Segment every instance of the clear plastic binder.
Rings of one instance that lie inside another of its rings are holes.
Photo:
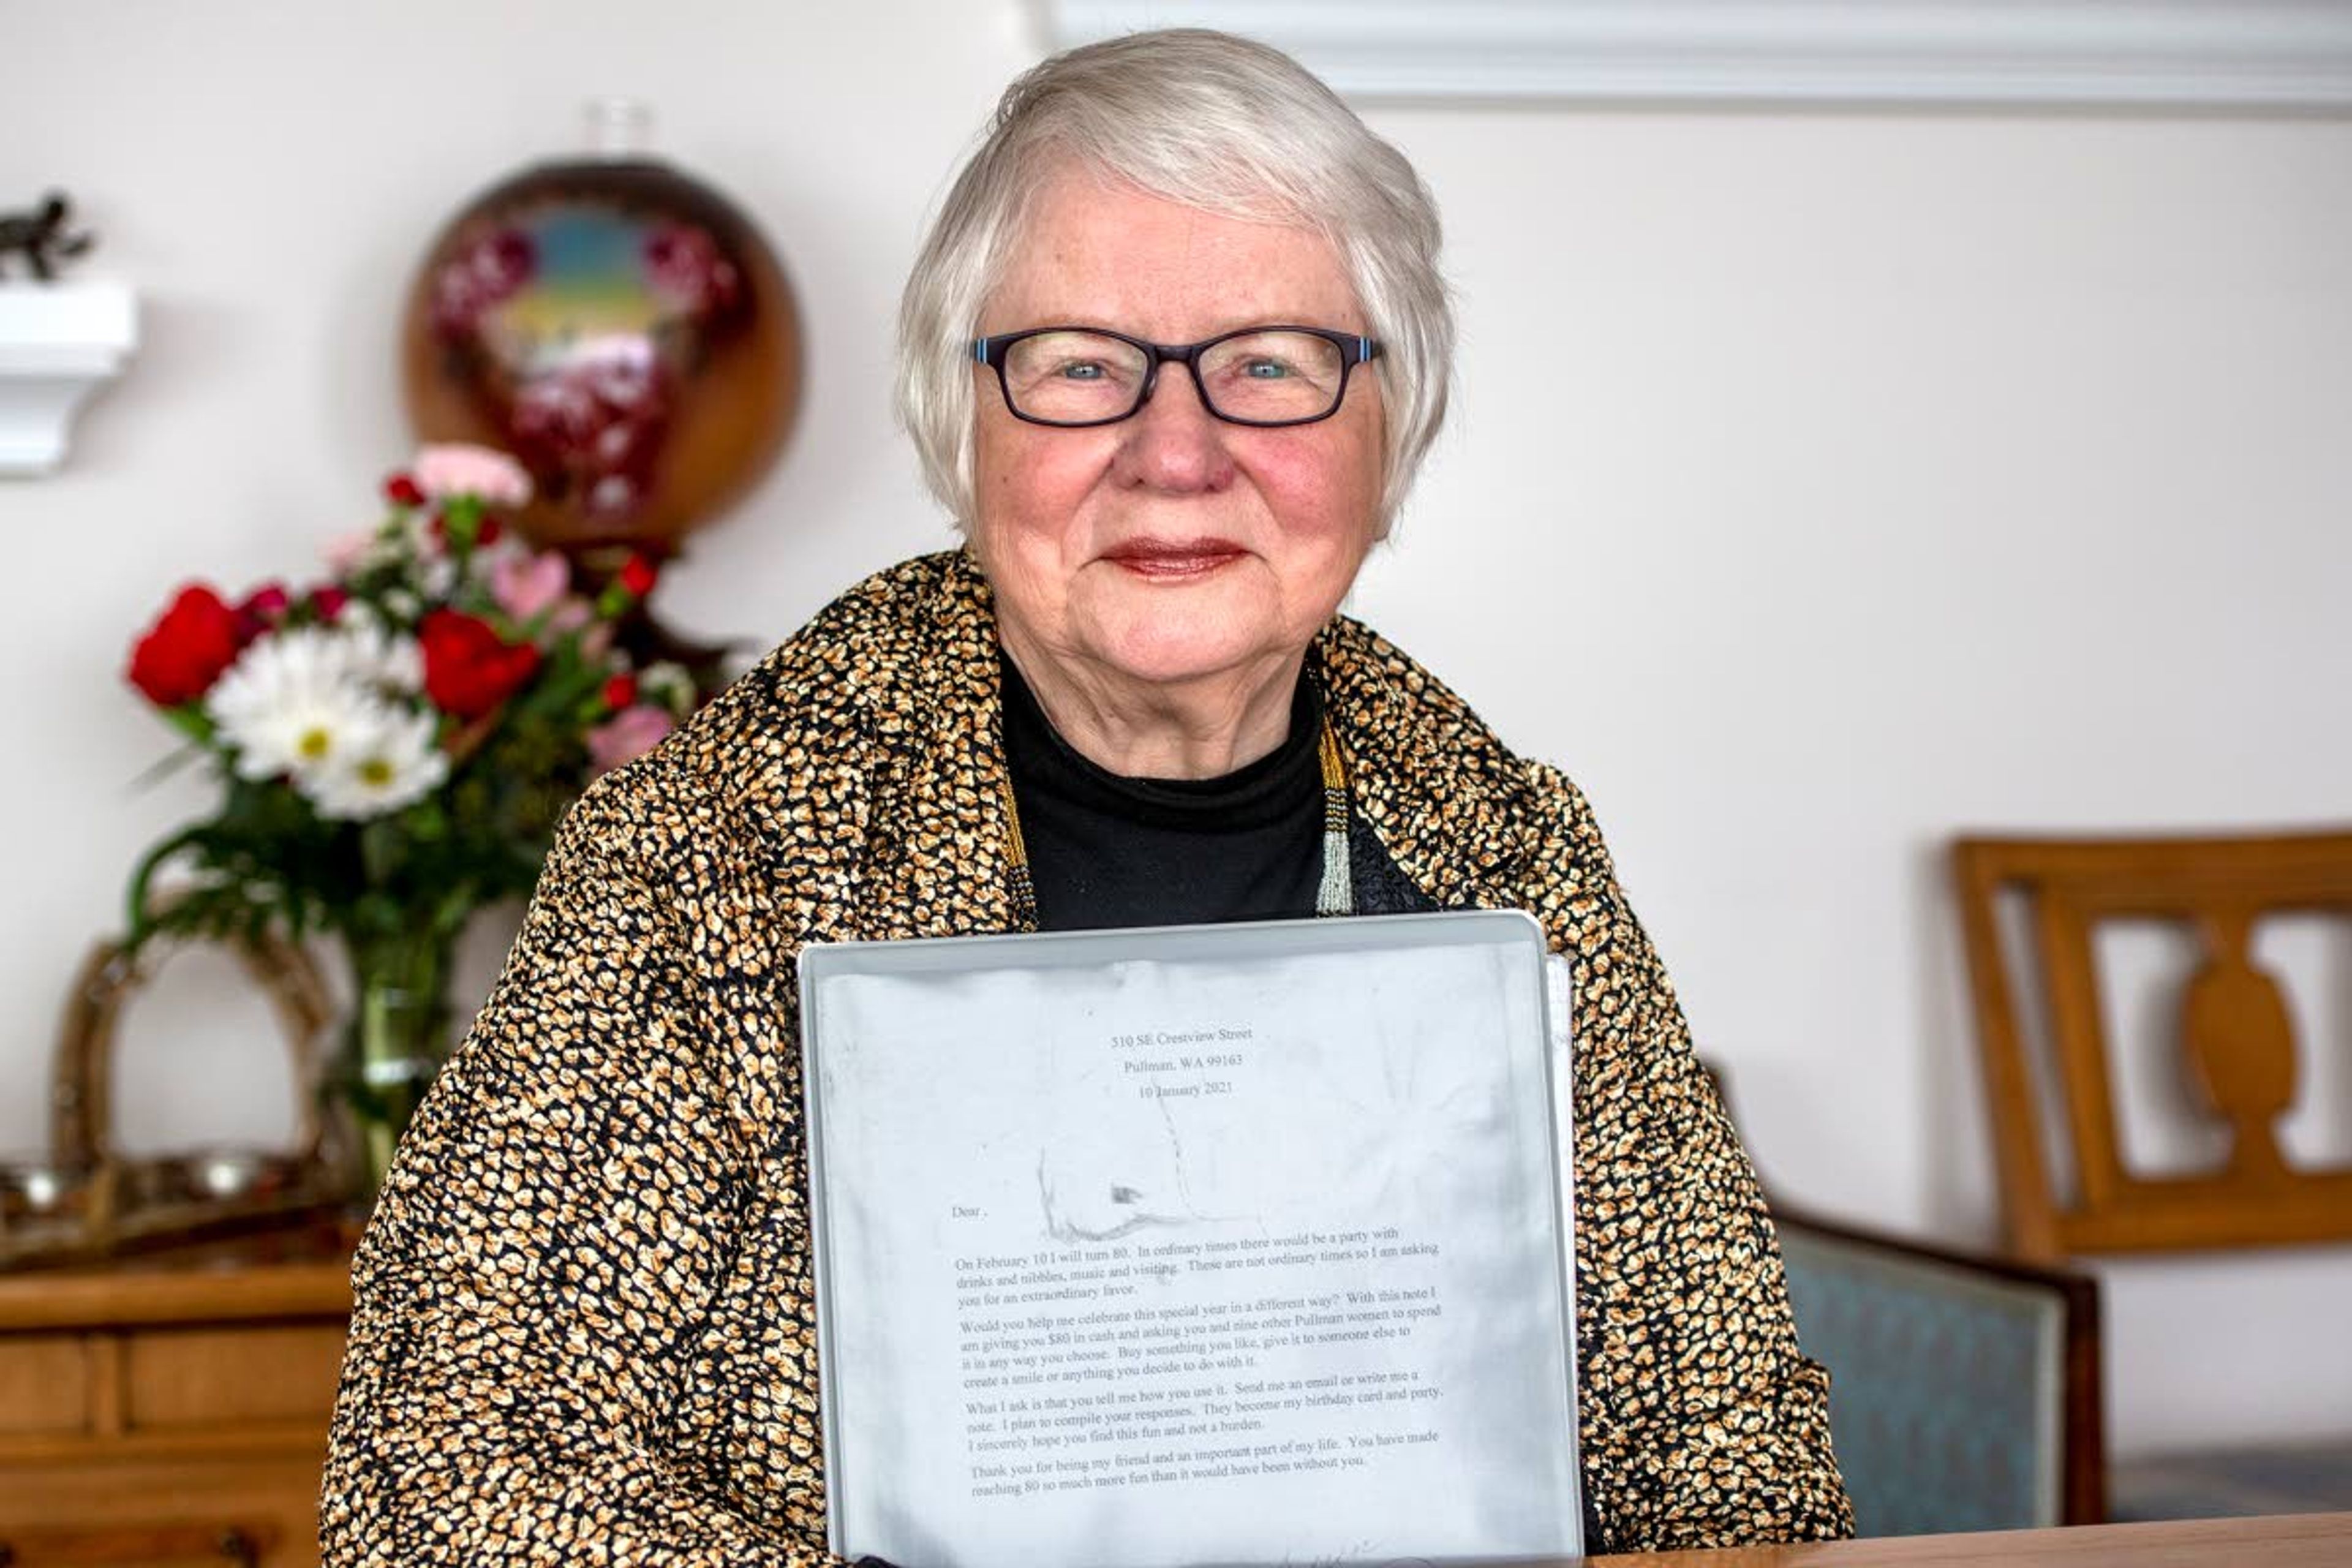
[[[831,1551],[930,1568],[1142,1568],[1416,1558],[1435,1563],[1566,1557],[1582,1550],[1576,1428],[1566,985],[1535,921],[1517,912],[1468,912],[815,947],[799,961]]]

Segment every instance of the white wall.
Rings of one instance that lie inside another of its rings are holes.
[[[2168,826],[2343,820],[2352,748],[2342,717],[2352,626],[2352,124],[2342,119],[1748,111],[1694,113],[1381,106],[1370,117],[1414,157],[1445,205],[1465,331],[1455,419],[1392,551],[1367,572],[1357,606],[1468,693],[1522,748],[1565,763],[1587,787],[1708,1051],[1727,1067],[1753,1149],[1776,1186],[1813,1205],[1967,1238],[1987,1233],[1991,1183],[1938,847],[1958,828]],[[872,0],[848,5],[583,4],[0,3],[0,201],[66,184],[105,236],[97,272],[139,284],[149,337],[131,374],[89,415],[64,477],[0,489],[15,592],[0,626],[20,752],[0,784],[10,848],[0,976],[0,1149],[37,1145],[47,1048],[67,980],[89,939],[114,927],[121,879],[139,850],[207,800],[194,781],[132,788],[167,742],[117,677],[127,639],[184,575],[239,584],[286,570],[370,511],[372,484],[404,450],[393,369],[393,312],[425,239],[474,188],[569,142],[578,100],[617,90],[656,103],[663,147],[749,207],[784,252],[807,323],[808,396],[787,460],[736,518],[704,536],[663,594],[682,626],[772,641],[856,574],[945,539],[887,418],[889,309],[924,211],[999,86],[1035,48],[1013,0]],[[2352,1264],[2342,1248],[2242,1268],[2161,1260],[2108,1271],[2114,1439],[2126,1451],[2210,1437],[2341,1427],[2352,1388],[2339,1323]],[[138,1143],[268,1135],[286,1121],[272,1064],[230,987],[187,966],[132,1018],[124,1131]],[[2332,985],[2308,1020],[2346,1048],[2345,948],[2305,954]],[[2311,1142],[2352,1146],[2352,1080],[2331,1075]]]

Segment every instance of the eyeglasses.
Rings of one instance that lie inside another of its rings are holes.
[[[1037,328],[974,340],[974,359],[994,369],[1009,412],[1025,422],[1066,428],[1112,424],[1133,416],[1152,395],[1160,365],[1173,362],[1188,368],[1207,412],[1222,421],[1254,427],[1310,424],[1331,416],[1342,405],[1350,369],[1380,355],[1382,345],[1370,338],[1306,326],[1273,326],[1245,329],[1190,344],[1161,344],[1104,330],[1058,326]]]

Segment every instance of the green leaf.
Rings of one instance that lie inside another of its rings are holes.
[[[193,701],[177,707],[160,710],[165,721],[190,739],[201,744],[210,744],[216,732],[216,728],[202,703]]]

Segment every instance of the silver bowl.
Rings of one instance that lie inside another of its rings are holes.
[[[91,1179],[89,1172],[39,1160],[0,1160],[0,1233],[68,1228],[79,1224],[88,1210]]]

